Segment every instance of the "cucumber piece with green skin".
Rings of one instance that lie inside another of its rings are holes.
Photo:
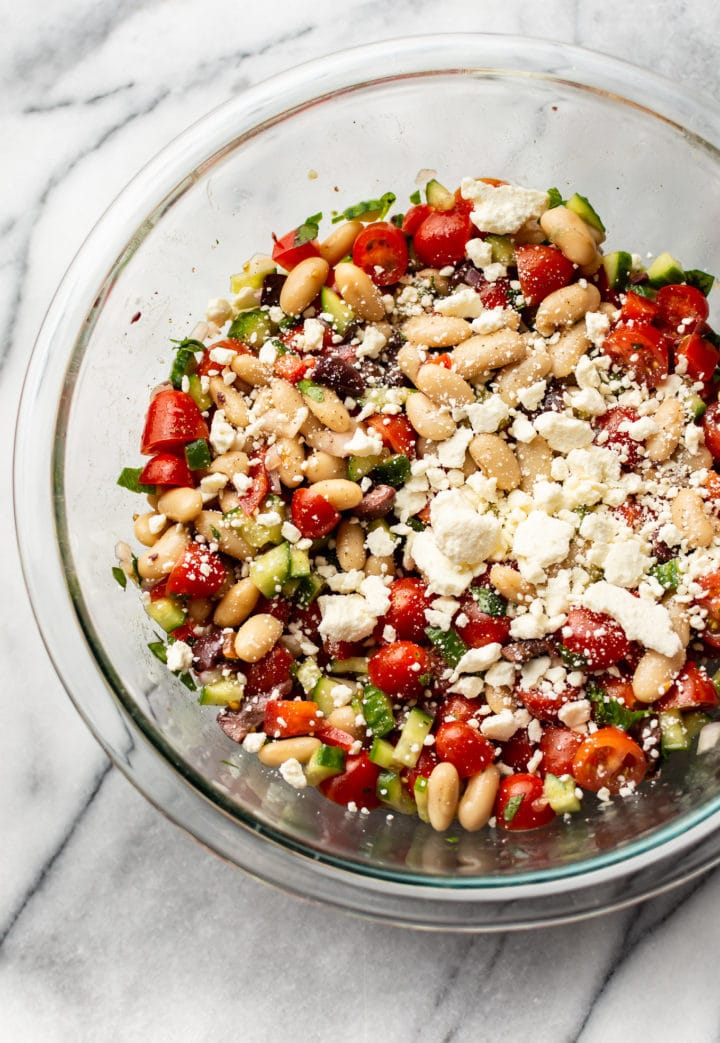
[[[653,262],[647,270],[649,282],[655,288],[660,288],[666,285],[684,282],[684,271],[679,261],[667,252],[662,252]]]
[[[380,689],[373,685],[367,685],[363,690],[361,700],[361,711],[365,719],[367,727],[374,736],[382,737],[395,728],[395,721],[390,698]]]
[[[491,246],[492,252],[492,262],[509,266],[515,263],[515,251],[511,240],[508,236],[495,234],[488,234],[485,238],[485,242]]]
[[[368,674],[368,659],[364,657],[352,657],[345,660],[331,660],[328,668],[331,674]]]
[[[314,658],[307,658],[295,669],[295,678],[308,696],[312,693],[318,681],[322,676],[322,672]]]
[[[344,302],[340,296],[328,287],[323,285],[320,296],[322,312],[331,317],[332,324],[337,333],[343,336],[349,327],[355,320],[355,315],[351,308]]]
[[[424,632],[449,665],[453,667],[457,665],[469,649],[457,632],[451,627],[447,630],[443,630],[437,627],[426,627]]]
[[[296,604],[300,607],[306,607],[312,603],[320,593],[325,585],[324,579],[317,573],[311,572],[310,575],[300,580],[295,597]]]
[[[669,561],[656,565],[650,570],[650,574],[657,580],[664,589],[672,591],[676,590],[680,584],[682,578],[678,564],[678,559],[670,559]]]
[[[170,633],[185,623],[187,612],[183,606],[170,597],[163,597],[149,602],[146,607],[146,612],[166,633]]]
[[[202,687],[198,701],[200,705],[224,706],[234,702],[240,703],[244,697],[245,685],[236,678],[222,678],[217,681]]]
[[[203,390],[201,380],[196,372],[188,376],[188,393],[200,410],[203,411],[209,409],[212,404],[212,400],[209,394]]]
[[[267,311],[258,308],[240,313],[233,321],[228,331],[227,336],[232,339],[237,339],[254,348],[260,348],[273,333],[273,325]]]
[[[615,251],[604,256],[602,261],[609,287],[617,291],[622,292],[626,290],[629,284],[632,267],[632,256],[625,251]]]
[[[250,565],[249,574],[251,580],[264,596],[271,599],[280,591],[285,581],[289,578],[290,566],[290,544],[282,543],[253,560]]]
[[[557,815],[577,813],[581,810],[581,803],[576,794],[576,783],[573,777],[569,775],[559,777],[549,773],[545,777],[543,785],[543,795]]]
[[[426,184],[426,198],[429,205],[440,211],[447,211],[452,209],[455,204],[455,195],[442,185],[438,180],[433,178]]]
[[[365,477],[369,475],[382,461],[382,456],[378,455],[372,455],[364,457],[349,457],[347,464],[347,475],[349,480],[359,482]]]
[[[424,711],[414,706],[410,711],[401,732],[395,751],[394,758],[396,764],[411,768],[415,766],[423,748],[424,741],[429,733],[433,723],[433,717]]]
[[[411,464],[409,458],[402,454],[396,454],[379,462],[372,470],[373,478],[379,483],[386,484],[398,489],[405,485],[411,473]]]
[[[390,769],[395,763],[395,749],[391,743],[384,739],[375,737],[369,751],[369,758],[371,762],[384,769]]]
[[[248,517],[241,508],[236,508],[223,516],[231,528],[239,533],[248,545],[257,551],[270,543],[275,544],[282,542],[282,531],[283,517],[279,522],[268,525],[262,524],[257,517]],[[284,515],[284,505],[282,505],[282,512]],[[277,513],[276,508],[271,509]],[[260,513],[262,517],[262,509]]]
[[[402,814],[415,815],[416,807],[414,800],[403,784],[399,774],[390,770],[383,770],[379,775],[376,786],[376,795],[383,804]]]
[[[686,401],[686,405],[689,410],[692,419],[696,421],[701,420],[705,413],[707,408],[707,404],[698,394],[691,394]]]
[[[325,676],[321,676],[317,681],[312,693],[312,700],[316,702],[324,715],[326,717],[341,705],[335,698],[334,691],[344,684],[340,678],[332,678]]]
[[[659,720],[661,731],[661,748],[664,754],[675,751],[687,750],[691,742],[684,724],[682,712],[676,709],[669,709],[659,712]]]
[[[305,768],[305,774],[308,785],[317,786],[322,782],[329,778],[342,773],[345,767],[345,752],[341,747],[323,744],[313,752]]]
[[[685,713],[683,717],[683,722],[690,744],[697,737],[700,732],[711,720],[708,715],[700,711],[691,711]]]
[[[299,549],[291,546],[290,553],[290,564],[289,579],[302,579],[310,576],[310,561],[308,551]]]
[[[574,212],[588,225],[601,233],[605,233],[605,226],[597,213],[586,197],[575,192],[565,203],[566,208]]]
[[[196,366],[195,351],[200,350],[204,350],[204,346],[198,342],[192,342],[194,347],[189,344],[181,344],[178,348],[170,372],[169,379],[174,388],[179,389],[182,387],[182,383],[183,377],[188,376],[194,371]]]
[[[277,272],[277,267],[271,258],[258,258],[253,259],[245,265],[242,272],[234,274],[230,277],[231,292],[236,295],[242,290],[247,288],[255,290],[261,289],[266,276]]]
[[[428,779],[424,776],[418,776],[415,781],[413,791],[418,817],[425,823],[429,823],[428,800]]]

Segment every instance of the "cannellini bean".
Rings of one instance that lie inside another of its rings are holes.
[[[592,284],[574,283],[550,293],[539,305],[535,319],[535,329],[544,336],[548,336],[559,328],[573,325],[584,317],[586,313],[597,309],[601,301],[599,290]]]
[[[514,711],[517,707],[517,700],[510,688],[503,686],[496,686],[486,685],[482,695],[493,714],[500,714],[505,710],[509,709]]]
[[[396,571],[394,558],[392,555],[382,556],[369,555],[366,560],[365,571],[367,575],[384,576],[394,576]]]
[[[650,435],[645,444],[645,453],[648,459],[658,463],[668,460],[679,444],[682,433],[684,416],[681,404],[675,398],[665,398],[652,417],[659,429],[655,434]]]
[[[135,538],[146,547],[153,547],[167,527],[167,521],[162,518],[162,516],[155,511],[142,513],[135,516],[133,529]]]
[[[692,549],[709,546],[713,539],[714,533],[713,527],[709,518],[705,512],[703,500],[695,490],[684,488],[679,491],[672,504],[671,511],[672,522],[676,525],[688,547]]]
[[[214,473],[221,473],[227,475],[230,480],[236,474],[247,474],[249,469],[249,460],[246,454],[240,451],[233,451],[218,456],[212,461],[209,470]]]
[[[472,332],[470,325],[465,319],[455,317],[429,314],[413,316],[403,325],[402,332],[409,342],[433,348],[439,348],[452,347],[469,338]]]
[[[475,395],[473,389],[459,374],[440,365],[428,363],[421,366],[416,377],[416,386],[431,400],[442,405],[466,405],[475,402]]]
[[[474,832],[486,825],[492,815],[496,796],[499,787],[500,775],[496,765],[491,764],[483,771],[471,777],[468,782],[458,807],[458,818],[463,828],[470,832]]]
[[[169,519],[176,522],[189,522],[195,519],[203,508],[203,500],[199,488],[179,487],[169,490],[159,497],[158,510]]]
[[[282,484],[289,488],[295,488],[302,483],[304,475],[303,467],[305,460],[303,447],[297,438],[282,437],[277,439],[273,447],[278,459],[278,473]]]
[[[339,511],[351,509],[357,506],[362,499],[363,493],[359,483],[346,479],[329,479],[312,484],[311,489],[326,500]]]
[[[270,652],[282,635],[283,631],[283,623],[272,615],[265,613],[260,613],[249,618],[240,627],[235,636],[234,647],[237,657],[245,662],[254,663]]]
[[[515,450],[521,472],[521,487],[524,492],[531,493],[536,480],[550,478],[553,453],[548,443],[542,436],[538,435],[529,443],[516,443]]]
[[[597,254],[596,240],[591,234],[588,226],[579,215],[563,206],[558,206],[545,211],[540,219],[540,225],[550,241],[556,245],[567,259],[580,266],[587,266],[595,261]]]
[[[359,570],[364,568],[367,556],[364,544],[365,532],[361,525],[352,519],[344,519],[339,525],[336,535],[336,553],[340,566],[344,571]]]
[[[552,373],[555,378],[562,379],[567,377],[574,372],[579,361],[587,352],[591,344],[584,321],[582,321],[561,332],[557,341],[548,345],[552,361]]]
[[[304,473],[310,483],[314,483],[325,480],[346,477],[346,466],[343,460],[319,449],[307,457],[303,466]]]
[[[439,269],[435,268],[424,268],[417,273],[417,279],[426,280],[439,296],[446,296],[449,291],[449,279],[446,275],[441,275]]]
[[[310,395],[303,395],[305,405],[320,423],[334,432],[341,433],[349,431],[352,426],[352,419],[343,403],[335,392],[327,387],[322,387],[322,396],[320,400]]]
[[[238,353],[231,362],[231,370],[245,383],[251,386],[266,386],[272,378],[272,368],[264,363],[254,354],[242,354]]]
[[[526,339],[514,330],[502,329],[490,334],[473,336],[459,344],[452,353],[454,370],[471,383],[484,381],[488,378],[491,371],[521,361],[526,357],[528,348]]]
[[[496,377],[496,391],[507,405],[515,407],[518,402],[518,394],[521,390],[546,377],[550,371],[552,365],[549,353],[545,349],[540,349],[515,364],[504,367]]]
[[[365,726],[357,724],[357,715],[354,709],[349,704],[332,710],[327,717],[327,723],[349,734],[355,739],[363,739],[365,736]]]
[[[380,291],[367,274],[359,267],[351,263],[338,263],[335,269],[335,279],[341,296],[358,318],[373,322],[382,321],[385,317],[385,309]]]
[[[455,431],[457,426],[449,412],[443,410],[421,391],[408,396],[406,407],[407,416],[416,432],[423,437],[436,441],[441,441],[451,436]]]
[[[678,602],[672,600],[666,605],[673,628],[681,641],[681,648],[674,656],[667,656],[653,650],[646,651],[637,664],[632,681],[633,693],[638,700],[644,703],[653,703],[666,693],[682,668],[686,660],[686,648],[690,639],[690,627],[687,612]]]
[[[509,491],[518,487],[521,480],[521,474],[518,462],[512,450],[506,441],[496,434],[482,433],[475,436],[469,444],[469,452],[478,467],[486,477],[496,479],[498,489],[502,491]]]
[[[139,557],[137,564],[138,573],[142,579],[157,580],[164,578],[183,554],[190,542],[189,534],[182,524],[176,524],[162,535],[149,551]]]
[[[428,781],[428,813],[430,824],[436,831],[441,832],[450,827],[458,808],[460,783],[457,769],[449,762],[442,762],[433,769]]]
[[[216,406],[224,411],[225,419],[236,427],[243,428],[249,423],[249,413],[244,398],[237,390],[226,384],[221,375],[216,375],[209,378],[209,393]]]
[[[517,570],[508,565],[496,564],[490,568],[489,578],[492,585],[504,598],[515,603],[520,603],[534,596],[534,586],[523,578]]]
[[[232,526],[231,519],[227,519],[218,511],[205,510],[200,513],[195,520],[196,531],[205,538],[208,543],[217,543],[220,551],[240,560],[244,560],[253,556],[255,552],[242,537],[237,529]]]
[[[216,606],[213,618],[215,623],[221,627],[237,627],[247,619],[253,611],[259,599],[259,590],[249,578],[245,578],[234,584],[227,590]]]
[[[299,316],[312,302],[318,294],[326,281],[329,273],[330,267],[327,261],[321,257],[310,257],[302,261],[290,271],[281,289],[279,302],[282,309],[287,315]]]
[[[258,752],[258,759],[265,765],[271,767],[278,767],[291,759],[295,759],[301,764],[305,764],[310,760],[314,753],[321,745],[321,741],[313,736],[298,736],[290,738],[277,740],[264,744]]]
[[[363,224],[359,221],[350,221],[336,227],[317,247],[321,256],[331,268],[351,253],[353,244],[358,235],[363,228]]]
[[[189,618],[194,622],[202,625],[205,624],[212,614],[213,608],[213,602],[208,598],[196,598],[194,599],[189,599],[187,605]]]
[[[406,344],[399,351],[396,358],[397,364],[401,370],[414,384],[420,367],[426,362],[426,353],[416,345]]]

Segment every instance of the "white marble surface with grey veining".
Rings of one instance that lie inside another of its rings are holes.
[[[2,160],[0,164],[0,313],[4,335],[0,345],[0,538],[4,596],[0,608],[4,693],[0,706],[0,1041],[269,1041],[329,1040],[455,1041],[713,1041],[720,1037],[720,995],[717,991],[719,871],[639,907],[573,926],[493,936],[426,935],[361,921],[282,895],[224,864],[162,818],[109,764],[66,698],[39,641],[23,586],[10,522],[10,446],[21,379],[43,312],[68,262],[99,215],[136,170],[181,129],[236,91],[299,62],[345,46],[408,33],[458,31],[518,33],[576,43],[626,59],[719,97],[720,10],[703,0],[604,1],[430,0],[268,0],[258,3],[219,0],[52,0],[20,5],[1,0]]]

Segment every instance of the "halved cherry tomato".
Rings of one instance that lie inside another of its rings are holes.
[[[292,383],[296,384],[299,380],[307,378],[316,364],[316,359],[310,355],[302,358],[296,354],[290,352],[286,354],[278,356],[273,364],[273,370],[275,375]]]
[[[426,585],[419,577],[406,577],[393,581],[389,589],[390,607],[380,622],[393,627],[399,639],[418,642],[426,639],[425,629],[428,625],[425,615],[425,610],[431,606],[431,600],[426,593]]]
[[[441,723],[437,730],[435,748],[439,758],[454,765],[461,778],[468,778],[483,770],[494,758],[494,746],[475,728],[463,721]]]
[[[401,230],[389,222],[380,221],[369,224],[359,233],[354,242],[352,253],[353,263],[367,273],[378,286],[387,286],[397,282],[406,273],[408,265],[408,250],[406,238]]]
[[[667,337],[662,331],[647,323],[635,321],[631,323],[616,325],[607,335],[602,346],[602,351],[611,358],[614,364],[630,373],[637,382],[645,384],[648,388],[654,388],[666,378],[669,370],[670,345]]]
[[[677,709],[686,710],[718,705],[720,701],[716,687],[704,668],[700,668],[696,663],[689,661],[685,665],[668,692],[653,705],[653,709],[661,710],[670,709]]]
[[[516,694],[531,715],[541,721],[559,722],[558,714],[560,709],[572,699],[572,690],[567,688],[558,694],[552,691],[546,692],[535,689],[519,689]]]
[[[254,614],[268,614],[279,620],[285,625],[288,623],[293,612],[293,607],[292,602],[280,596],[272,598],[267,598],[261,594],[253,610]]]
[[[493,616],[481,610],[476,600],[470,595],[465,595],[461,600],[461,606],[460,613],[465,615],[468,621],[461,626],[457,626],[457,630],[464,643],[472,648],[479,648],[492,643],[505,644],[510,633],[511,619],[506,616]]]
[[[158,453],[150,459],[140,473],[139,480],[141,484],[168,486],[176,486],[191,487],[195,484],[192,475],[185,459],[171,453]]]
[[[707,447],[715,459],[720,459],[720,403],[716,402],[708,407],[703,417],[702,424],[705,442]]]
[[[433,212],[431,207],[427,204],[416,204],[408,209],[404,216],[402,226],[402,232],[409,236],[413,236],[424,220]]]
[[[640,460],[640,444],[631,437],[627,429],[629,424],[639,419],[638,415],[633,409],[625,407],[614,407],[598,419],[598,425],[603,434],[596,437],[596,443],[617,453],[623,467],[629,470],[635,470]]]
[[[241,341],[233,338],[227,338],[211,345],[206,349],[200,362],[199,362],[195,371],[197,376],[212,376],[221,373],[225,367],[211,358],[212,351],[216,348],[226,348],[234,351],[238,354],[247,354],[251,353],[249,347]]]
[[[643,323],[652,323],[658,313],[658,307],[654,300],[628,290],[622,305],[619,322],[626,323],[631,320]]]
[[[614,508],[612,512],[615,516],[621,518],[629,528],[635,531],[643,524],[647,516],[646,511],[635,499],[631,498]]]
[[[551,725],[546,725],[538,747],[544,755],[539,770],[544,774],[550,773],[559,776],[572,773],[573,759],[583,740],[583,735],[572,731],[568,728]]]
[[[393,451],[407,456],[411,458],[415,457],[417,434],[405,414],[374,414],[366,420],[366,425],[378,434],[386,445],[390,447]]]
[[[208,597],[216,593],[227,579],[227,569],[219,555],[211,551],[205,545],[191,543],[173,567],[168,577],[166,587],[167,593],[197,598]]]
[[[342,773],[321,782],[319,787],[325,796],[334,802],[346,806],[353,804],[360,808],[371,810],[379,806],[380,801],[375,793],[380,770],[376,765],[371,762],[366,752],[346,757],[345,769]]]
[[[272,700],[266,705],[263,725],[263,729],[269,737],[277,739],[312,734],[322,721],[317,703],[309,700]]]
[[[319,252],[316,240],[299,242],[299,229],[295,227],[281,238],[275,240],[272,255],[273,260],[281,267],[289,271],[307,258],[319,256]]]
[[[255,513],[263,502],[269,491],[269,479],[263,458],[257,457],[250,462],[248,470],[248,477],[252,479],[253,485],[238,497],[238,502],[241,509],[248,517]]]
[[[278,689],[288,691],[288,685],[292,683],[291,668],[294,664],[294,656],[283,646],[278,644],[257,662],[248,665],[244,670],[246,677],[245,697],[249,698],[273,692]]]
[[[303,537],[314,539],[320,538],[330,533],[341,519],[340,513],[323,497],[309,488],[301,488],[294,491],[291,503],[291,509],[292,521],[300,531]]]
[[[323,648],[329,660],[346,660],[364,655],[363,647],[361,642],[333,641],[326,639],[323,643]]]
[[[707,320],[709,313],[709,308],[707,300],[701,291],[695,287],[683,284],[672,284],[662,287],[658,292],[656,300],[658,321],[667,327],[673,334],[684,333],[690,333]]]
[[[515,250],[516,263],[522,295],[527,305],[531,306],[540,303],[548,294],[569,284],[573,279],[575,272],[574,265],[556,247],[543,245],[523,244],[517,246]]]
[[[352,749],[356,741],[352,735],[339,728],[326,724],[322,724],[316,728],[313,733],[323,744],[337,746],[348,752]]]
[[[493,282],[487,282],[481,285],[477,289],[478,295],[483,306],[488,309],[499,307],[505,308],[509,306],[511,302],[510,289],[510,280],[506,278],[501,278]]]
[[[526,773],[518,773],[501,780],[495,804],[495,814],[498,827],[513,831],[538,828],[547,824],[554,819],[555,813],[544,798],[543,780],[534,775]]]
[[[453,209],[446,211],[433,211],[424,219],[415,232],[413,238],[413,247],[418,258],[422,264],[434,267],[440,267],[458,262],[464,257],[466,244],[471,234],[472,228],[467,207],[456,205]]]
[[[531,743],[526,729],[520,729],[509,739],[501,743],[500,761],[519,772],[527,771],[528,763],[535,751],[535,747]]]
[[[448,722],[454,720],[467,722],[475,717],[479,708],[479,704],[459,694],[451,694],[443,702],[440,708],[436,719],[441,722]]]
[[[166,452],[181,451],[186,443],[199,439],[208,439],[209,434],[207,425],[193,399],[183,391],[168,389],[157,393],[150,402],[141,439],[141,454],[146,455],[154,455]]]
[[[572,607],[569,612],[566,623],[562,630],[562,644],[573,653],[583,657],[588,668],[592,670],[604,669],[625,658],[630,649],[630,643],[621,626],[610,617],[582,607]]]
[[[703,641],[712,648],[720,648],[720,572],[716,572],[697,580],[706,593],[696,599],[696,604],[706,612],[705,627],[701,634]]]
[[[428,651],[416,643],[408,641],[396,641],[375,652],[368,661],[368,671],[371,682],[391,697],[413,698],[420,695],[427,683],[426,676],[430,670],[431,662]]]
[[[710,381],[720,360],[720,353],[711,342],[696,332],[692,332],[681,339],[675,350],[675,364],[677,369],[679,360],[684,359],[686,372],[692,381]]]
[[[406,773],[405,777],[408,788],[412,794],[416,779],[419,777],[429,778],[433,770],[439,762],[438,756],[433,747],[423,747],[415,767],[411,769]]]
[[[604,690],[608,698],[620,702],[626,709],[631,710],[644,707],[634,694],[634,690],[630,679],[621,677],[606,676],[599,679],[599,684]]]
[[[611,794],[617,794],[624,785],[629,784],[636,787],[642,780],[647,772],[647,761],[640,746],[621,729],[611,726],[600,729],[584,739],[573,759],[572,774],[580,786],[596,793],[605,787]]]

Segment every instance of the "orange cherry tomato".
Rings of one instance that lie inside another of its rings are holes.
[[[647,772],[648,765],[644,753],[638,744],[619,728],[609,726],[589,735],[584,740],[572,760],[572,774],[582,788],[595,792],[606,789],[613,795],[617,794],[624,785],[638,786]]]

